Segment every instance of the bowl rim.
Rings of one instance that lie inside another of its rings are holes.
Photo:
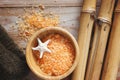
[[[29,67],[32,72],[37,76],[42,79],[48,79],[46,80],[50,79],[55,80],[62,79],[66,77],[72,73],[76,67],[78,63],[79,59],[79,48],[78,44],[76,40],[72,34],[66,30],[60,27],[46,27],[48,28],[44,28],[39,30],[33,34],[27,44],[26,51],[26,60]],[[71,67],[68,71],[61,75],[57,76],[52,76],[40,74],[40,73],[36,71],[36,70],[32,65],[31,61],[29,57],[29,54],[30,50],[29,49],[31,45],[33,40],[41,33],[43,33],[47,31],[50,32],[48,31],[53,30],[60,31],[57,33],[62,32],[62,35],[64,32],[65,35],[70,37],[73,43],[75,48],[75,53],[76,51],[75,56],[75,58],[73,63]]]

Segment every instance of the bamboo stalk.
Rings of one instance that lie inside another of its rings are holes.
[[[80,52],[79,56],[80,54],[79,62],[77,67],[73,73],[72,78],[72,80],[84,80],[85,72],[87,61],[89,49],[90,42],[91,36],[93,25],[95,19],[94,18],[96,10],[96,0],[84,0],[83,5],[83,6],[80,18],[80,24],[78,36],[78,41]]]
[[[107,52],[105,60],[105,63],[103,69],[102,76],[102,80],[116,80],[117,76],[118,69],[119,67],[120,53],[120,21],[119,23],[120,19],[120,0],[118,0],[118,3],[116,8],[115,13],[113,24],[111,33],[110,38],[110,39]]]
[[[90,76],[92,72],[92,69],[94,61],[96,54],[95,54],[97,49],[97,45],[99,44],[97,44],[99,39],[100,33],[100,27],[95,27],[99,25],[95,24],[94,31],[93,40],[91,46],[92,48],[90,50],[88,59],[86,72],[85,79],[86,80],[88,80],[92,77]]]
[[[113,11],[115,0],[102,0],[100,10],[98,16],[98,22],[96,26],[94,27],[99,27],[95,29],[95,33],[94,33],[95,35],[93,39],[92,50],[91,48],[90,54],[90,58],[88,58],[88,67],[87,67],[85,80],[99,80],[102,67],[104,57],[107,43],[108,37],[110,31],[111,21]]]

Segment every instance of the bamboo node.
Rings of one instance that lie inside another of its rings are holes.
[[[85,13],[89,13],[94,20],[96,20],[97,16],[96,18],[96,11],[93,9],[89,9],[91,10],[83,10],[80,12]]]
[[[120,9],[115,9],[114,13],[115,12],[116,12],[120,13]]]
[[[106,23],[110,25],[111,25],[111,21],[109,19],[101,17],[99,17],[98,20],[97,20],[99,25],[103,24],[101,23]]]
[[[96,10],[91,8],[87,9],[85,9],[83,8],[81,12],[91,13],[95,13],[96,11]]]
[[[91,15],[94,19],[95,21],[97,17],[96,16],[96,12],[92,12]]]

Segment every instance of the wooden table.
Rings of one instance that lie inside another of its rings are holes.
[[[8,32],[10,35],[19,46],[19,47],[24,49],[25,51],[26,43],[22,40],[21,40],[17,33],[19,32],[17,30],[13,30],[11,27],[11,26],[16,24],[18,20],[18,16],[21,15],[23,15],[25,12],[24,8],[26,8],[28,10],[32,9],[31,8],[31,6],[37,6],[41,4],[42,4],[46,7],[45,8],[44,12],[49,13],[47,12],[52,12],[60,16],[60,22],[59,26],[60,26],[66,29],[71,33],[72,33],[75,38],[77,39],[79,24],[80,24],[79,20],[82,4],[83,0],[0,0],[0,24],[5,27],[5,28]],[[31,71],[30,73],[25,80],[38,80],[38,79]],[[100,0],[98,0],[97,7],[97,11],[99,8],[100,4]],[[118,73],[118,79],[116,80],[120,80],[120,67]],[[38,10],[38,8],[34,9],[37,10]],[[71,79],[66,79],[69,80]]]

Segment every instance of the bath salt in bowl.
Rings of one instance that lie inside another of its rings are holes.
[[[53,80],[57,80],[62,79],[66,77],[73,72],[73,71],[77,65],[79,56],[79,48],[77,43],[75,39],[69,32],[64,29],[57,27],[47,27],[49,28],[44,28],[36,32],[30,39],[27,46],[26,51],[26,57],[27,63],[30,68],[34,74],[38,76],[40,79]],[[43,52],[43,48],[44,43],[47,46],[44,46],[46,50],[46,51]],[[43,45],[41,45],[42,43]]]

